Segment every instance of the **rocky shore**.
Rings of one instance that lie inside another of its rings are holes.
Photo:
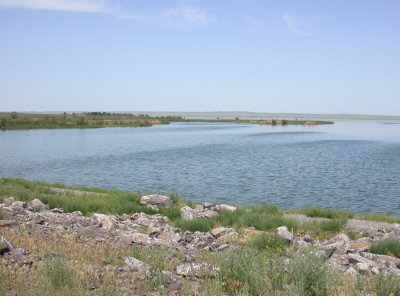
[[[126,250],[132,249],[137,256],[124,256],[122,265],[102,264],[94,264],[88,267],[97,274],[87,284],[88,291],[95,292],[104,282],[105,273],[111,274],[121,282],[121,287],[128,287],[126,293],[133,292],[139,295],[187,295],[188,292],[199,295],[208,295],[204,287],[204,282],[218,276],[219,267],[210,256],[214,254],[232,253],[246,246],[252,238],[266,234],[251,227],[240,229],[217,227],[208,232],[188,232],[170,225],[168,218],[159,214],[150,215],[143,213],[137,213],[130,215],[107,215],[96,213],[87,218],[80,212],[66,213],[60,208],[50,208],[37,199],[27,203],[10,198],[4,198],[0,208],[3,218],[0,222],[0,258],[1,266],[15,273],[22,269],[28,273],[46,260],[60,256],[64,256],[66,260],[74,261],[56,250],[45,253],[41,251],[37,253],[38,247],[31,244],[25,245],[21,237],[35,237],[35,241],[43,245],[47,243],[68,239],[81,246],[95,249],[106,245],[117,254],[122,249],[124,254],[128,254]],[[324,241],[314,240],[310,235],[298,236],[285,226],[278,227],[274,235],[283,239],[293,255],[285,258],[287,265],[297,256],[303,256],[305,251],[311,253],[324,260],[327,268],[331,268],[347,276],[355,278],[361,274],[372,276],[388,275],[400,278],[400,259],[391,256],[374,254],[369,252],[371,244],[388,239],[400,240],[400,225],[369,221],[349,220],[346,227],[361,237],[353,240],[342,232]],[[181,208],[181,217],[188,220],[213,218],[223,211],[235,212],[236,208],[232,206],[208,203],[192,208],[185,206]],[[141,203],[155,210],[171,206],[172,202],[168,196],[153,195],[141,197]],[[148,258],[144,254],[153,254],[158,251],[161,256],[161,263],[156,269],[142,258]],[[149,279],[160,279],[158,285],[148,285],[144,289],[142,283]],[[291,218],[309,222],[311,218],[300,215],[291,215]],[[13,289],[5,291],[6,295],[17,295],[14,285],[9,286]],[[160,266],[168,266],[168,270],[163,270]]]

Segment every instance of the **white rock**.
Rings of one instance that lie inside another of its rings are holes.
[[[223,211],[231,212],[235,212],[237,209],[236,207],[228,205],[222,204],[220,205],[220,209],[223,213]]]
[[[13,197],[8,197],[3,199],[3,203],[10,206],[10,204],[11,206],[14,201],[15,203],[15,198]]]
[[[185,220],[192,220],[196,218],[197,218],[196,214],[194,210],[187,206],[185,206],[181,208],[181,218]]]
[[[219,227],[220,228],[216,228],[210,231],[211,234],[216,238],[218,238],[225,235],[226,234],[233,232],[235,231],[231,228]]]
[[[145,205],[150,205],[157,206],[158,208],[162,207],[163,208],[168,208],[172,205],[172,201],[168,196],[160,195],[148,195],[146,196],[142,196],[140,200],[140,204]]]
[[[281,226],[276,229],[276,235],[277,235],[285,239],[286,241],[291,242],[293,239],[293,234],[289,232],[287,227],[285,226]]]
[[[95,213],[92,217],[98,221],[101,225],[101,227],[105,229],[106,231],[110,231],[114,229],[115,227],[115,225],[111,218],[108,216],[103,214]]]
[[[369,265],[364,263],[357,263],[356,265],[358,270],[359,270],[360,273],[367,274],[369,273]]]
[[[133,257],[128,257],[126,258],[125,259],[125,264],[132,270],[137,272],[141,272],[146,274],[150,274],[151,270],[151,269],[150,265],[137,259]]]
[[[30,202],[30,206],[32,207],[34,211],[39,211],[41,212],[49,209],[49,206],[44,204],[43,202],[38,199],[35,199]]]
[[[176,274],[181,275],[189,277],[212,277],[216,275],[219,270],[219,268],[214,266],[213,264],[206,262],[204,263],[187,263],[180,265],[176,267]]]

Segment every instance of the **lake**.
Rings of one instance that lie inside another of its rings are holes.
[[[394,121],[336,121],[334,125],[307,126],[275,126],[243,125],[220,123],[177,123],[147,128],[114,128],[90,129],[0,131],[0,176],[76,186],[111,188],[136,192],[170,193],[178,191],[180,198],[199,202],[212,201],[231,204],[250,204],[273,203],[284,208],[298,208],[309,205],[339,209],[347,209],[361,213],[384,213],[400,217],[400,122]]]

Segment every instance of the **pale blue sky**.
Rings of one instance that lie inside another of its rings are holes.
[[[174,1],[94,0],[0,0],[0,111],[113,111],[136,110],[159,111],[236,111],[379,114],[400,115],[400,1],[258,1],[248,0],[214,1],[179,0]]]

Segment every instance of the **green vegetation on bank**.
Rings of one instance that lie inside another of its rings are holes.
[[[236,212],[223,212],[213,219],[180,220],[180,206],[195,204],[181,200],[176,194],[171,196],[174,205],[170,208],[161,210],[161,214],[168,216],[174,225],[189,231],[207,231],[215,227],[224,226],[234,227],[240,235],[253,226],[245,243],[235,237],[234,244],[244,246],[233,249],[228,252],[207,252],[198,254],[198,260],[212,263],[220,270],[215,276],[203,279],[204,293],[196,295],[290,295],[309,296],[348,295],[361,296],[400,295],[400,280],[382,273],[378,275],[360,275],[355,278],[339,272],[333,268],[326,265],[327,258],[317,256],[317,252],[300,252],[289,245],[283,238],[271,233],[277,227],[285,225],[293,232],[320,236],[333,235],[342,230],[347,218],[360,217],[344,211],[336,212],[328,209],[308,208],[295,211],[311,216],[326,218],[321,221],[301,224],[296,220],[285,217],[285,211],[273,205],[266,205],[243,207],[239,206]],[[70,233],[57,234],[57,239],[44,239],[39,231],[29,228],[29,231],[2,228],[2,235],[14,243],[18,247],[25,247],[42,258],[33,269],[16,269],[12,266],[0,265],[0,295],[4,295],[7,290],[13,290],[19,295],[132,295],[132,287],[121,283],[118,270],[125,265],[124,261],[125,257],[134,257],[150,265],[153,271],[149,276],[134,284],[139,294],[148,294],[155,288],[166,284],[167,278],[161,271],[174,271],[183,255],[172,250],[157,249],[149,250],[131,246],[122,247],[109,241],[83,243],[81,239],[74,239]],[[0,203],[4,197],[14,196],[16,200],[29,201],[37,198],[53,207],[63,208],[65,212],[80,211],[86,215],[96,212],[107,214],[131,214],[137,212],[155,213],[152,210],[139,204],[141,194],[120,191],[85,188],[72,188],[57,184],[53,185],[17,179],[0,178]],[[400,257],[400,241],[386,240],[371,245],[370,251],[374,253]],[[185,295],[195,295],[189,281],[183,287]],[[101,278],[96,277],[96,271],[101,267],[103,271]],[[94,285],[96,289],[89,288]]]
[[[248,124],[274,125],[306,125],[329,124],[334,124],[330,121],[318,121],[296,120],[242,120],[238,118],[233,120],[229,119],[217,119],[213,120],[203,119],[185,119],[179,116],[151,117],[145,114],[140,114],[136,115],[128,113],[91,112],[54,114],[33,114],[10,112],[12,113],[4,113],[0,114],[0,129],[5,130],[34,129],[56,129],[89,128],[118,127],[146,127],[158,124],[168,124],[172,122],[194,122],[215,123],[219,122],[225,123]]]
[[[383,240],[379,242],[375,243],[372,244],[370,250],[371,254],[372,253],[391,256],[395,257],[400,258],[400,241],[392,239],[386,239],[388,240]]]
[[[13,112],[8,115],[0,116],[0,129],[7,130],[32,129],[61,129],[84,128],[120,127],[148,127],[157,124],[168,124],[172,121],[179,121],[183,119],[179,117],[153,117],[143,114],[135,115],[131,114],[98,112],[74,113],[68,113],[50,115],[28,114],[18,114]]]
[[[274,205],[245,206],[238,206],[236,212],[221,212],[218,217],[210,219],[197,219],[190,221],[182,220],[180,216],[180,208],[185,205],[194,206],[192,202],[181,200],[176,194],[172,194],[173,206],[167,209],[162,209],[161,213],[169,218],[172,223],[184,230],[206,232],[218,226],[232,227],[238,230],[253,226],[255,230],[273,232],[277,227],[284,226],[295,233],[307,234],[324,237],[334,235],[342,230],[349,218],[372,220],[377,217],[379,222],[382,216],[371,216],[355,215],[347,211],[336,211],[318,208],[307,208],[300,210],[290,210],[286,212]],[[18,200],[27,202],[37,198],[47,204],[52,208],[61,208],[66,212],[81,211],[86,217],[93,213],[116,214],[120,215],[141,212],[154,215],[154,210],[140,204],[141,193],[134,193],[115,190],[107,190],[88,188],[71,188],[58,184],[52,185],[40,182],[35,182],[19,179],[0,178],[0,202],[6,197],[13,196]],[[287,215],[294,212],[304,214],[310,217],[321,217],[325,219],[304,223]],[[398,222],[397,218],[385,216],[385,221]]]

